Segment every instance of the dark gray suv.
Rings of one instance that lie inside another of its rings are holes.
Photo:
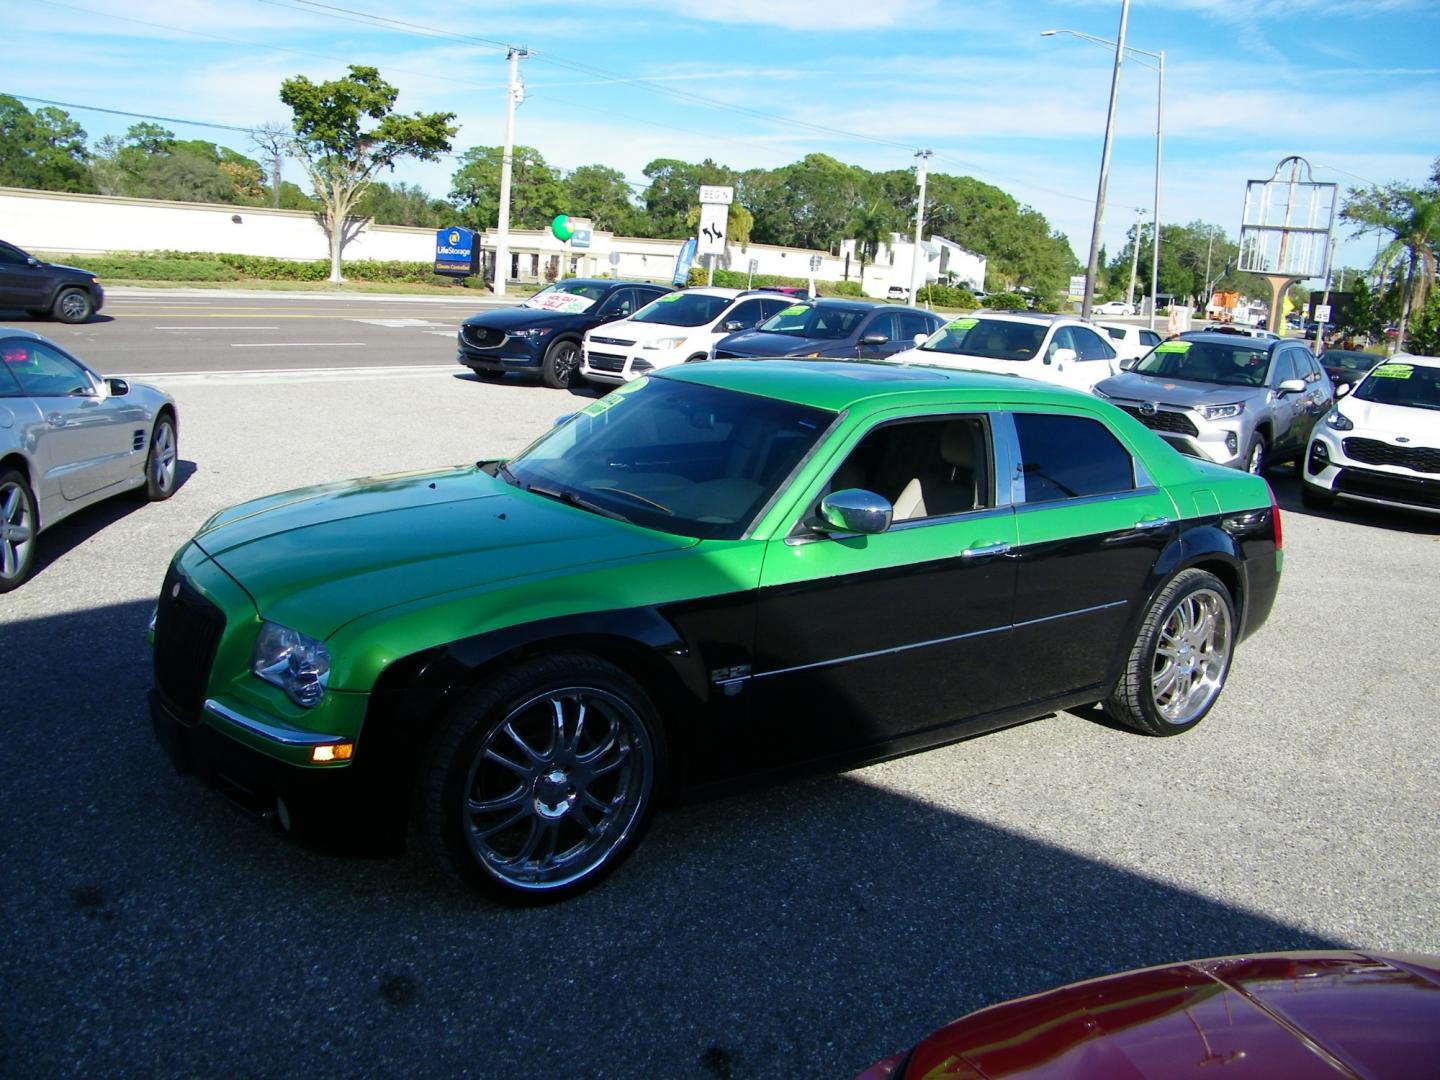
[[[98,277],[89,271],[63,265],[46,263],[16,247],[0,240],[0,308],[19,308],[36,318],[53,317],[67,323],[83,323],[103,306],[104,295]]]
[[[1122,360],[1122,374],[1098,382],[1093,391],[1126,411],[1185,454],[1258,474],[1269,464],[1300,458],[1314,424],[1332,408],[1335,398],[1333,384],[1308,348],[1293,340],[1266,340],[1216,331],[1200,331],[1161,343],[1139,360]]]

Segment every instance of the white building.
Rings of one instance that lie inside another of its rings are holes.
[[[933,234],[920,244],[919,283],[952,280],[957,285],[968,284],[973,288],[984,288],[987,263],[986,256],[972,252],[941,236]],[[885,297],[892,286],[909,287],[915,244],[900,233],[891,233],[887,242],[881,245],[874,260],[865,265],[863,287],[865,294],[874,297]],[[841,257],[847,262],[848,280],[859,280],[860,271],[856,240],[845,240],[841,246]]]

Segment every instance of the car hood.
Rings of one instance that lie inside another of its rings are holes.
[[[506,331],[517,329],[546,326],[559,326],[588,320],[593,322],[595,317],[588,312],[580,313],[559,312],[536,308],[519,306],[502,308],[478,313],[464,320],[463,325],[478,326]]]
[[[527,577],[541,577],[693,546],[697,541],[642,529],[520,491],[472,466],[322,485],[281,493],[236,506],[211,518],[196,536],[194,542],[250,594],[261,616],[323,639],[354,619],[390,607]]]
[[[1106,396],[1125,400],[1155,402],[1183,408],[1187,408],[1263,400],[1269,393],[1268,388],[1195,382],[1130,372],[1100,381],[1095,388]]]
[[[45,263],[44,265],[47,269],[64,271],[68,273],[88,278],[99,277],[94,271],[62,264]]]
[[[736,332],[716,343],[716,349],[752,357],[775,357],[803,355],[835,348],[846,348],[849,344],[846,339],[828,339],[812,338],[754,330]]]
[[[1341,400],[1337,406],[1340,412],[1354,423],[1356,429],[1385,435],[1391,438],[1404,438],[1417,446],[1440,447],[1440,411],[1416,407],[1387,404],[1358,399],[1351,395]]]
[[[1435,957],[1385,957],[1345,952],[1316,952],[1216,958],[1107,976],[982,1009],[939,1030],[914,1048],[904,1068],[904,1078],[939,1075],[991,1080],[1087,1075],[1146,1080],[1207,1076],[1218,1066],[1243,1061],[1256,1071],[1278,1076],[1341,1077],[1427,1074],[1433,1064],[1435,1025],[1440,1022],[1440,971]],[[863,1077],[893,1075],[878,1071]]]
[[[636,322],[626,318],[596,328],[595,332],[604,337],[612,337],[636,343],[651,341],[663,338],[686,337],[705,334],[711,332],[707,324],[692,326],[654,322]]]

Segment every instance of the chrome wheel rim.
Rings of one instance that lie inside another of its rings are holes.
[[[16,579],[26,564],[34,539],[33,511],[25,493],[18,483],[10,482],[0,486],[0,576],[7,580]]]
[[[488,872],[509,886],[532,892],[560,888],[599,870],[624,843],[649,799],[653,780],[653,753],[648,731],[632,706],[617,695],[592,687],[570,687],[539,694],[516,707],[488,733],[470,766],[464,790],[463,829],[472,856]]]
[[[82,317],[86,314],[87,303],[83,295],[75,292],[70,292],[61,297],[61,311],[63,316],[69,319],[77,319]]]
[[[1179,725],[1191,722],[1209,707],[1223,686],[1231,654],[1232,622],[1229,605],[1219,593],[1211,589],[1200,589],[1184,597],[1171,612],[1160,629],[1152,670],[1151,693],[1157,711],[1168,724]]]
[[[175,476],[177,457],[176,441],[173,427],[169,423],[158,425],[152,442],[151,453],[151,478],[157,490],[167,493],[171,488]]]
[[[555,354],[553,368],[555,376],[559,381],[568,381],[570,377],[579,366],[580,352],[579,347],[571,343],[567,343],[558,347]]]
[[[1264,460],[1264,444],[1257,441],[1252,448],[1250,453],[1247,471],[1253,475],[1260,475],[1261,473]]]

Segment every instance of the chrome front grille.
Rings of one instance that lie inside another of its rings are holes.
[[[481,326],[464,326],[461,331],[462,339],[466,344],[476,348],[497,348],[505,342],[507,335],[500,330]]]
[[[1149,428],[1153,430],[1194,437],[1198,435],[1198,430],[1187,413],[1158,409],[1150,413],[1143,412],[1137,407],[1121,404],[1120,408]]]
[[[589,339],[590,342],[600,344],[627,347],[633,346],[635,342],[631,340],[597,336],[592,334]]]
[[[626,360],[625,355],[617,354],[589,352],[586,357],[590,367],[594,370],[612,373],[618,373],[623,371]]]

